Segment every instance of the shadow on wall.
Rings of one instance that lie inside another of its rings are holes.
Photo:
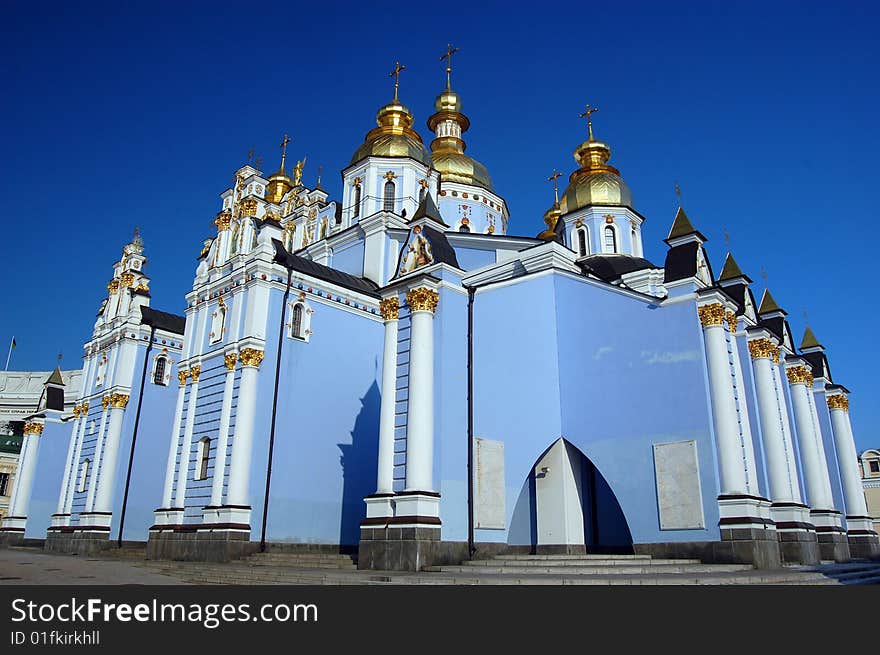
[[[376,492],[379,430],[379,420],[381,395],[375,379],[361,400],[362,406],[351,432],[352,444],[337,444],[341,452],[340,460],[343,476],[343,491],[339,541],[339,545],[358,545],[360,537],[360,523],[364,519],[366,511],[364,497]]]

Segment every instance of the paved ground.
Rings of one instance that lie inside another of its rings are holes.
[[[84,557],[49,554],[43,553],[36,549],[0,549],[0,585],[49,585],[53,584],[76,585],[121,585],[126,584],[149,585],[163,585],[186,584],[176,577],[136,566],[132,562],[124,561],[102,560]]]

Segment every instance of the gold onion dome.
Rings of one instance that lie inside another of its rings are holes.
[[[554,204],[544,213],[544,221],[548,228],[538,234],[537,238],[547,241],[555,240],[557,236],[555,229],[559,219],[564,214],[560,206],[558,188],[558,179],[562,174],[554,169],[554,173],[546,180],[554,182]]]
[[[459,183],[477,186],[490,191],[494,189],[488,170],[482,163],[465,154],[466,144],[460,135],[469,129],[470,125],[469,119],[461,112],[462,103],[459,95],[448,87],[437,96],[435,103],[435,112],[427,121],[428,128],[438,134],[437,127],[444,123],[457,125],[457,129],[441,129],[438,136],[430,144],[433,167],[440,173],[442,181]]]
[[[630,189],[621,177],[619,170],[607,163],[611,155],[611,149],[607,144],[594,138],[590,120],[589,127],[589,138],[578,146],[573,155],[580,167],[569,176],[569,184],[564,193],[560,204],[564,214],[591,205],[621,205],[632,206],[632,199]],[[596,110],[588,108],[584,116],[588,116]]]
[[[280,204],[283,198],[294,186],[292,179],[287,174],[285,168],[287,144],[292,140],[285,134],[280,146],[282,151],[281,163],[279,168],[269,179],[266,188],[266,200],[275,204]]]
[[[368,132],[363,143],[354,153],[349,163],[353,164],[368,156],[387,157],[410,157],[428,166],[432,165],[431,160],[418,133],[412,129],[413,122],[413,116],[409,109],[395,98],[392,102],[380,108],[376,116],[377,127]]]

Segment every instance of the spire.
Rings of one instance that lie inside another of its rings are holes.
[[[552,181],[554,186],[554,203],[551,208],[547,210],[544,215],[544,221],[547,228],[539,234],[537,238],[547,241],[555,240],[557,236],[555,228],[559,218],[562,214],[559,203],[558,186],[558,179],[562,174],[554,168],[553,175],[547,178],[547,181]]]
[[[682,207],[679,207],[675,216],[674,221],[668,236],[667,239],[671,239],[695,233],[696,231]]]
[[[393,102],[398,102],[399,84],[399,76],[402,71],[406,69],[406,65],[401,65],[399,61],[395,63],[395,68],[388,75],[395,78],[394,89],[394,95]]]
[[[759,316],[760,315],[773,312],[784,311],[777,303],[770,293],[769,289],[765,289],[758,311]]]
[[[280,146],[282,153],[281,159],[281,163],[279,168],[279,172],[286,174],[285,168],[286,158],[286,154],[287,146],[292,140],[286,133],[281,142]]]
[[[597,112],[600,109],[597,107],[593,107],[587,103],[585,111],[579,116],[582,118],[586,118],[588,123],[589,136],[588,141],[595,141],[593,133],[592,124],[592,114]]]
[[[293,188],[294,184],[285,169],[286,163],[286,156],[287,146],[293,140],[285,133],[280,144],[281,154],[281,161],[279,169],[270,177],[266,189],[266,199],[275,204],[280,204],[284,196]]]
[[[443,220],[439,211],[430,193],[426,192],[422,198],[415,213],[409,222],[412,223],[422,219],[429,219],[437,222],[445,227],[448,227]]]
[[[53,385],[64,386],[64,384],[60,368],[60,362],[54,370],[47,379],[44,384],[47,385],[51,384]]]
[[[748,281],[751,281],[742,271],[730,252],[728,252],[719,278],[719,282],[737,279],[744,278]]]
[[[451,92],[451,82],[452,60],[452,55],[460,50],[456,47],[454,47],[448,43],[446,52],[440,56],[440,61],[446,60],[446,90]]]
[[[810,327],[806,326],[802,341],[799,347],[802,351],[813,348],[820,348],[823,346],[818,341],[814,333]]]

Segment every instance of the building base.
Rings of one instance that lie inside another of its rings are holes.
[[[23,545],[25,537],[24,538],[25,533],[24,529],[18,529],[2,528],[0,531],[0,549],[19,546]]]
[[[63,529],[49,528],[44,545],[44,551],[53,553],[83,555],[95,555],[114,546],[110,539],[109,529],[105,531],[83,530],[68,526]]]
[[[722,529],[722,541],[688,542],[638,543],[633,545],[633,553],[641,555],[649,555],[656,558],[687,559],[697,559],[706,564],[748,564],[760,569],[781,568],[780,548],[775,530],[759,530],[748,528]]]
[[[779,502],[771,504],[771,516],[774,521],[779,541],[780,552],[783,564],[799,564],[814,565],[819,563],[821,558],[815,527],[810,521],[809,507],[801,503],[789,502]]]
[[[810,513],[811,522],[815,525],[819,543],[821,559],[839,562],[845,562],[851,559],[847,537],[845,529],[841,527],[841,513],[835,510],[813,509]]]
[[[876,533],[864,535],[848,533],[847,538],[851,557],[858,559],[867,559],[880,560],[880,538]]]
[[[152,526],[146,548],[146,559],[156,560],[160,559],[186,561],[227,562],[245,557],[259,550],[259,543],[250,543],[250,530],[199,529],[205,527],[199,523],[174,526]]]
[[[442,563],[449,563],[457,557],[459,562],[467,558],[467,543],[455,553],[444,553],[444,546],[440,541],[440,524],[434,525],[404,525],[399,527],[394,525],[362,525],[358,554],[358,569],[405,571],[418,571]]]

